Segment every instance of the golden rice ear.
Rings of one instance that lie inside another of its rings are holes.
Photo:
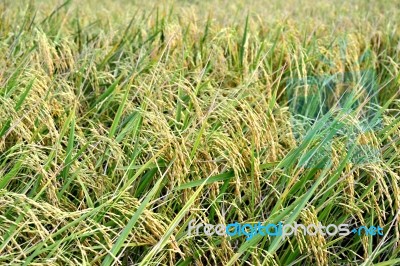
[[[314,254],[308,258],[311,264],[315,264],[317,265],[324,266],[329,264],[328,257],[328,251],[325,247],[326,243],[325,237],[319,233],[313,236],[308,234],[304,236],[302,230],[298,230],[301,232],[297,238],[298,240],[303,242],[301,245],[305,252]],[[307,226],[311,224],[318,225],[319,221],[314,207],[311,206],[310,208],[306,208],[301,212],[300,216],[304,225]]]

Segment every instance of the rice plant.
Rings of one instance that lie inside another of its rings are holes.
[[[0,4],[0,265],[362,265],[400,265],[400,89],[400,5],[395,1],[375,1],[353,0],[345,2],[256,0],[252,1],[154,1],[2,0]],[[253,237],[187,234],[191,219],[203,224],[258,223],[347,224],[353,227],[378,226],[384,230],[382,235],[353,234],[342,236],[297,234],[291,237],[257,235]]]

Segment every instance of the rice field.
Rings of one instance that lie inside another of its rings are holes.
[[[0,265],[346,265],[400,265],[400,6],[396,1],[380,0],[320,1],[236,0],[182,1],[30,0],[1,0],[0,5]],[[209,235],[203,232],[188,234],[191,220],[204,224],[259,223],[346,224],[353,228],[362,226],[382,228],[382,234],[312,235],[301,233],[289,237],[256,235],[252,237]]]

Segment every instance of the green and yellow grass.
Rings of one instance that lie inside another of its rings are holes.
[[[0,265],[7,265],[280,265],[400,265],[400,206],[400,124],[399,77],[400,65],[399,5],[394,1],[348,1],[341,3],[305,1],[185,1],[132,3],[128,1],[17,1],[5,0],[0,2]],[[303,125],[294,127],[290,105],[297,97],[287,93],[289,80],[347,72],[357,73],[364,69],[372,69],[376,74],[377,92],[374,112],[379,114],[380,127],[359,136],[357,141],[379,151],[377,159],[359,164],[351,160],[354,147],[346,134],[334,136],[334,128],[324,126],[334,118],[342,128],[358,127],[362,106],[352,112],[341,112],[335,109],[335,101],[345,89],[355,92],[356,97],[364,100],[360,83],[348,88],[334,87],[330,112],[316,121],[301,139],[294,135]],[[385,236],[337,237],[299,236],[286,239],[269,237],[251,239],[198,236],[187,236],[187,223],[192,219],[205,223],[257,222],[346,223],[353,225],[379,225],[384,228]],[[328,156],[315,156],[329,140]],[[368,60],[359,61],[368,50]]]

